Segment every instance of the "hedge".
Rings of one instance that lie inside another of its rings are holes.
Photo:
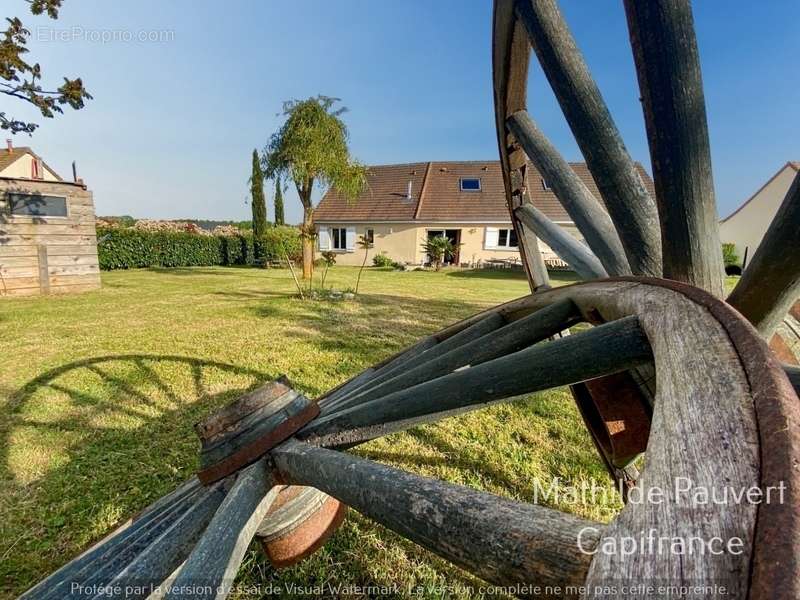
[[[256,255],[264,256],[263,260],[275,261],[284,259],[284,247],[291,260],[297,260],[301,255],[299,230],[293,227],[271,227],[262,239],[255,242],[249,232],[239,236],[207,236],[187,233],[164,231],[148,231],[129,228],[97,228],[99,267],[104,270],[155,267],[163,267],[255,265],[263,262]]]
[[[297,228],[289,226],[275,226],[267,229],[262,237],[263,243],[262,251],[266,260],[272,261],[285,260],[286,255],[293,261],[298,261],[302,260],[302,248],[300,234]]]

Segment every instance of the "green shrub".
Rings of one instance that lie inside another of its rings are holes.
[[[258,250],[265,261],[282,261],[287,254],[291,261],[298,261],[302,260],[302,248],[299,228],[290,226],[277,226],[267,228],[261,239],[255,243],[261,246]],[[255,253],[259,256],[259,252]]]
[[[228,265],[239,265],[246,264],[246,240],[245,236],[222,236],[220,238],[223,260],[223,264]]]
[[[722,249],[723,261],[726,266],[739,264],[739,258],[736,252],[735,245],[734,243],[722,243]]]
[[[376,254],[372,260],[374,266],[379,267],[393,267],[395,263],[390,257],[384,254]]]
[[[105,270],[150,267],[210,266],[223,264],[223,247],[222,238],[211,236],[205,236],[187,233],[160,231],[147,231],[123,228],[98,228],[98,251],[100,267]]]
[[[740,266],[741,264],[735,248],[735,244],[731,243],[722,243],[722,252],[724,264],[726,267],[733,266]]]

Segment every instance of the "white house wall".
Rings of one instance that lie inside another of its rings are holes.
[[[32,162],[36,159],[30,154],[26,153],[13,162],[0,172],[0,176],[10,178],[31,179],[32,169]],[[38,180],[54,182],[58,181],[58,177],[51,171],[47,167],[43,165],[42,170],[42,177]]]
[[[740,260],[743,259],[746,247],[749,260],[753,256],[786,194],[797,172],[792,166],[787,165],[749,200],[734,213],[720,223],[720,235],[722,243],[734,243]]]
[[[317,231],[338,227],[343,228],[355,228],[356,240],[365,234],[367,229],[374,229],[374,246],[367,252],[367,264],[372,264],[372,258],[377,254],[382,254],[399,263],[418,265],[425,261],[423,246],[428,230],[461,229],[461,242],[459,257],[462,264],[474,265],[494,259],[519,259],[519,251],[515,248],[487,248],[486,243],[486,228],[512,228],[510,223],[485,224],[467,223],[400,223],[396,224],[384,223],[367,224],[337,223],[330,222],[317,224]],[[337,265],[361,265],[364,259],[364,251],[357,246],[353,251],[341,250],[334,250],[337,255]],[[329,236],[324,233],[318,236],[318,250],[330,249],[326,245]],[[572,224],[562,226],[566,231],[577,238],[581,239],[577,230]],[[540,241],[540,248],[544,254],[552,253],[548,247]]]

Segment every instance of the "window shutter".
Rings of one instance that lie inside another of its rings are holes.
[[[485,249],[494,249],[498,247],[499,228],[487,227],[485,229]]]
[[[347,227],[346,234],[346,250],[349,252],[354,252],[355,249],[356,235],[355,227]]]
[[[331,249],[330,230],[326,227],[320,227],[318,239],[319,243],[319,249],[322,251],[327,251]]]

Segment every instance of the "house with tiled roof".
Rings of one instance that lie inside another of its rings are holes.
[[[428,262],[423,247],[426,238],[446,235],[459,249],[451,263],[467,266],[476,266],[489,261],[519,261],[519,252],[506,201],[503,178],[499,161],[461,161],[457,162],[426,162],[369,167],[366,186],[357,199],[349,201],[334,189],[327,190],[314,214],[319,250],[337,252],[337,264],[352,265],[361,264],[365,256],[356,242],[362,235],[373,243],[367,259],[382,253],[400,264],[419,265]],[[571,234],[580,239],[578,230],[544,179],[532,164],[528,166],[528,192],[534,205]],[[584,163],[570,163],[573,169],[600,202],[598,189]],[[560,260],[544,243],[539,244],[545,258],[557,264]],[[652,190],[652,180],[639,166],[644,181]]]
[[[13,296],[84,291],[100,287],[94,207],[92,194],[74,172],[72,181],[65,180],[29,147],[15,147],[9,139],[6,148],[0,150],[0,295]]]
[[[720,221],[720,238],[723,243],[734,243],[739,260],[749,259],[753,256],[769,226],[775,216],[791,185],[800,170],[800,162],[794,162],[790,161],[785,164],[773,175],[759,189],[734,211]]]

